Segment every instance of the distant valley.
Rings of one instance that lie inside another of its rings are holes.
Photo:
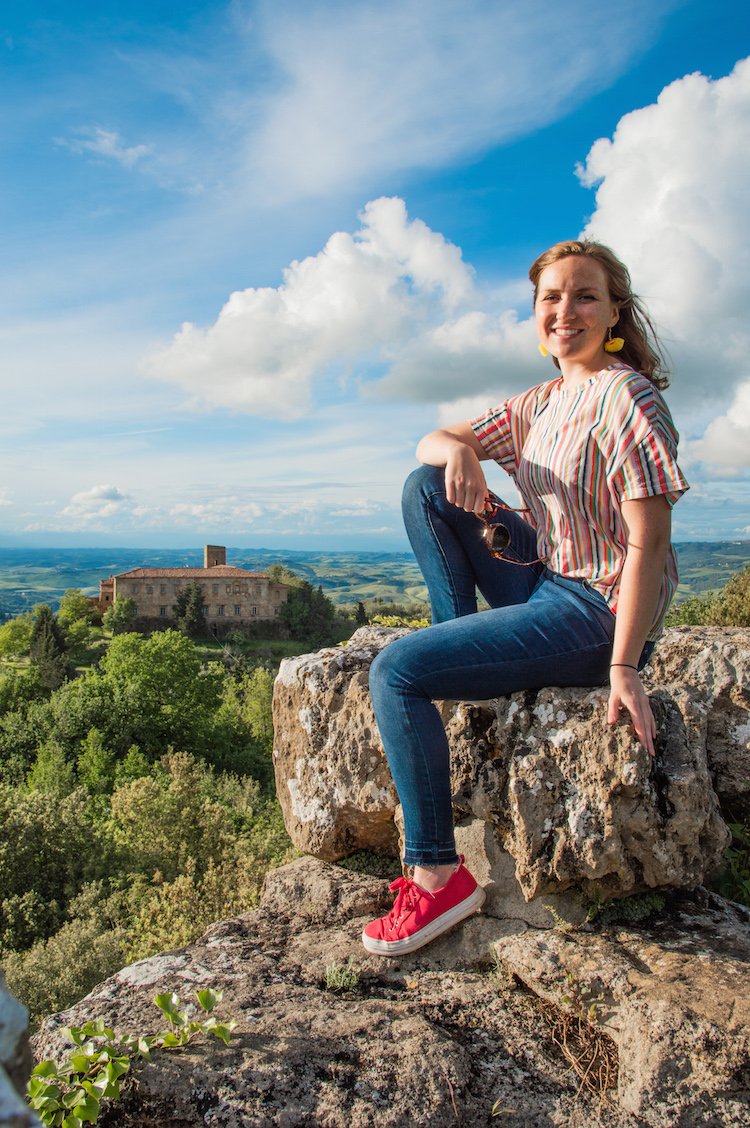
[[[55,607],[67,588],[79,588],[88,594],[98,593],[99,579],[140,566],[163,567],[202,567],[203,548],[183,550],[83,549],[0,549],[0,613],[4,618],[21,613],[44,601]],[[227,563],[261,572],[274,563],[281,563],[323,590],[338,605],[379,599],[393,603],[427,602],[427,591],[413,555],[407,552],[317,552],[227,548]],[[732,576],[750,562],[750,541],[724,541],[720,542],[690,542],[677,545],[681,577],[676,602],[722,588]]]

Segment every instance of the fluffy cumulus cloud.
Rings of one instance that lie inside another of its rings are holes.
[[[431,321],[442,319],[471,294],[471,273],[463,262],[459,250],[419,220],[409,220],[402,200],[382,199],[369,203],[362,214],[363,228],[354,235],[337,231],[318,255],[290,265],[279,288],[252,288],[232,294],[213,326],[206,330],[186,322],[169,348],[151,356],[146,366],[153,375],[175,382],[189,393],[192,407],[217,406],[279,418],[299,418],[309,410],[312,379],[353,363],[381,362],[387,353],[406,347]]]
[[[186,323],[170,346],[148,359],[150,373],[183,387],[193,408],[216,407],[283,419],[303,418],[328,379],[357,377],[350,385],[364,401],[409,401],[447,405],[442,414],[452,419],[544,378],[532,319],[519,312],[523,280],[496,295],[479,289],[459,250],[418,219],[409,219],[402,200],[381,198],[366,205],[358,233],[336,232],[319,254],[290,265],[279,288],[250,289],[232,294],[215,324],[205,329]],[[687,427],[686,455],[694,460],[737,467],[750,465],[750,332],[745,311],[750,301],[750,277],[746,268],[750,222],[744,196],[750,176],[750,60],[745,60],[728,76],[715,81],[696,73],[668,85],[656,103],[624,116],[611,139],[596,140],[578,174],[584,184],[596,189],[596,206],[584,233],[611,245],[629,266],[638,292],[644,297],[661,330],[677,370],[669,401],[682,421],[700,418],[701,424]]]
[[[70,503],[61,510],[61,516],[69,518],[78,523],[85,523],[122,515],[133,511],[134,505],[131,498],[112,485],[97,485],[85,491],[78,492],[71,498]]]
[[[746,312],[750,298],[750,275],[747,270],[750,218],[747,206],[747,185],[750,181],[750,59],[739,62],[730,75],[715,81],[696,73],[668,85],[654,104],[626,115],[611,138],[596,141],[578,174],[586,185],[598,185],[595,210],[585,233],[612,246],[630,267],[636,289],[643,295],[663,331],[677,370],[671,400],[702,407],[702,417],[723,407],[726,412],[712,422],[701,440],[688,448],[692,457],[720,464],[750,466],[750,328]]]

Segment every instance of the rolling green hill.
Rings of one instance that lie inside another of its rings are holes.
[[[5,617],[19,614],[44,601],[55,607],[67,588],[80,588],[87,594],[96,594],[100,579],[139,566],[161,567],[202,566],[202,549],[178,551],[142,551],[127,549],[12,549],[0,549],[0,613]],[[274,563],[281,563],[316,586],[320,585],[336,605],[373,600],[401,603],[427,600],[427,591],[412,553],[271,551],[228,548],[228,563],[261,572]],[[750,562],[750,541],[726,541],[722,542],[691,542],[677,545],[681,575],[676,602],[722,588],[732,576]]]

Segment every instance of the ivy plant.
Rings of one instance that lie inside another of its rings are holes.
[[[74,1047],[60,1063],[50,1060],[41,1061],[34,1069],[28,1085],[29,1104],[39,1115],[43,1123],[51,1128],[82,1128],[84,1123],[96,1124],[102,1110],[102,1102],[120,1098],[120,1079],[130,1070],[132,1060],[143,1059],[151,1061],[151,1049],[172,1049],[184,1046],[199,1034],[211,1035],[228,1044],[236,1022],[220,1022],[210,1013],[223,998],[222,992],[205,989],[194,993],[205,1019],[193,1020],[177,994],[167,992],[156,996],[154,1002],[167,1020],[168,1028],[154,1035],[131,1033],[119,1036],[101,1020],[88,1021],[81,1027],[64,1028],[62,1034]]]

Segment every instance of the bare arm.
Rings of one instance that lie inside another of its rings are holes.
[[[468,421],[427,434],[419,443],[416,453],[419,460],[424,464],[445,468],[446,497],[448,501],[469,512],[480,514],[484,511],[487,488],[485,477],[479,462],[490,458],[477,439]]]
[[[611,688],[607,721],[614,724],[622,707],[629,711],[638,738],[650,754],[654,756],[655,723],[648,699],[636,670],[627,667],[636,666],[654,619],[659,597],[670,540],[671,510],[665,496],[658,496],[622,502],[622,511],[628,538],[628,545],[620,582],[610,680]]]

